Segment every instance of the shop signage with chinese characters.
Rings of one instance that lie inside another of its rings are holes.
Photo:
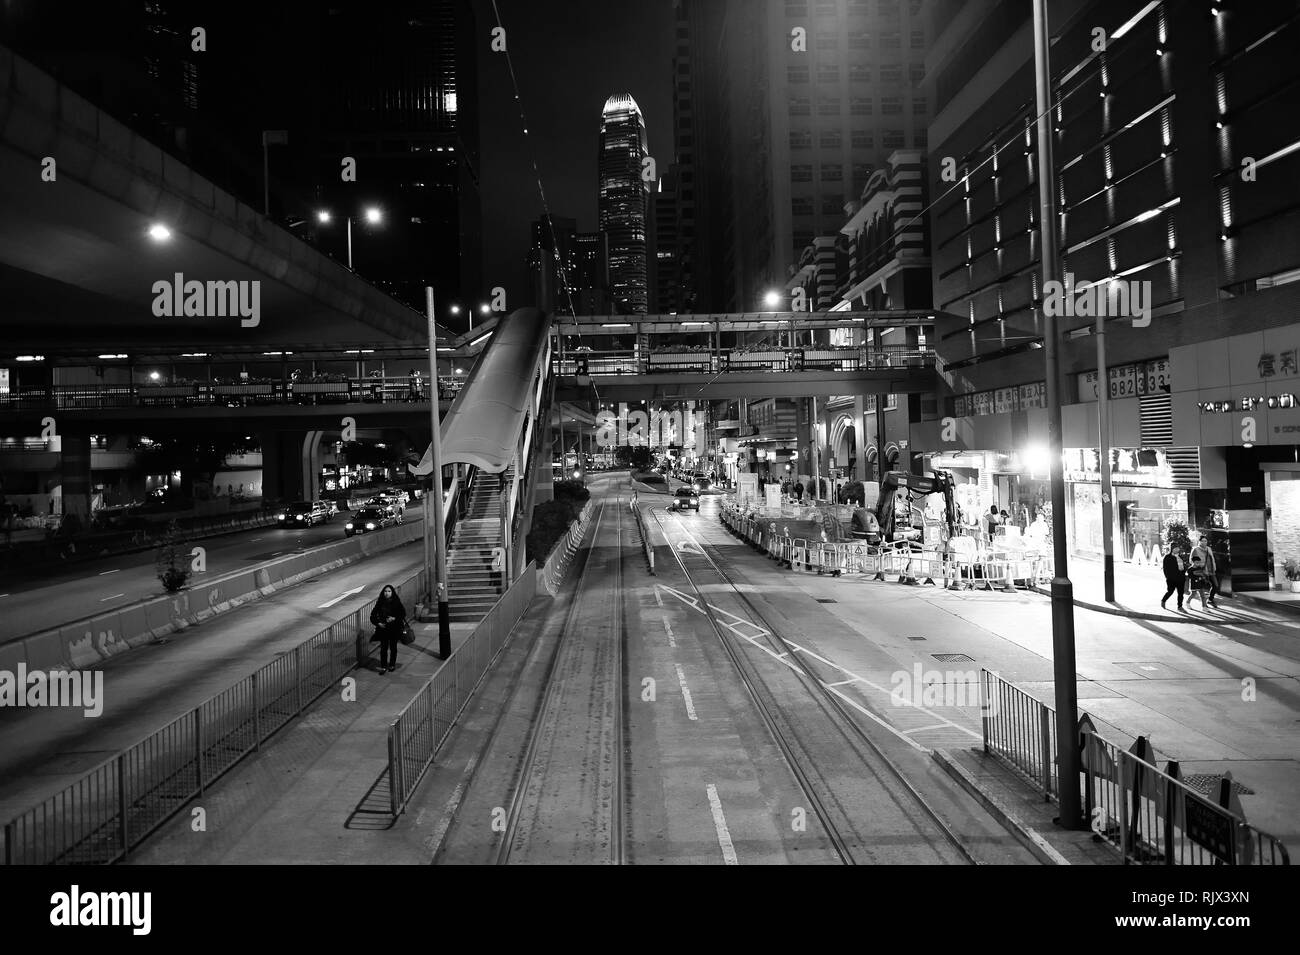
[[[1168,358],[1136,363],[1108,368],[1109,398],[1115,399],[1154,394],[1169,391],[1171,383],[1170,368]],[[1078,378],[1078,397],[1081,402],[1097,401],[1099,397],[1097,371],[1079,373]]]

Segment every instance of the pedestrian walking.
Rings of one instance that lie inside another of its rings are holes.
[[[1161,607],[1166,609],[1166,602],[1176,591],[1177,595],[1177,610],[1183,610],[1187,566],[1177,548],[1171,548],[1170,552],[1163,559],[1162,567],[1168,589],[1160,602]]]
[[[371,623],[375,625],[377,637],[381,645],[381,658],[379,673],[395,671],[397,647],[407,626],[407,613],[393,585],[384,585],[370,617]]]
[[[794,493],[797,501],[801,502],[805,491],[805,485],[800,481],[795,484],[794,489]]]
[[[412,368],[409,373],[409,401],[415,401],[422,400],[423,396],[423,382],[419,370]]]
[[[1187,577],[1187,604],[1190,608],[1193,599],[1199,597],[1203,610],[1207,605],[1208,582],[1206,578],[1203,559],[1199,556],[1193,553],[1190,559]]]
[[[1203,573],[1208,589],[1208,607],[1216,607],[1215,599],[1220,593],[1217,581],[1217,566],[1213,551],[1206,535],[1201,534],[1197,545],[1192,551],[1193,560],[1199,557],[1203,568]]]

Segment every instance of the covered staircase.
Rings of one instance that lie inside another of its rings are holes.
[[[499,475],[478,471],[471,490],[467,509],[454,528],[447,555],[449,615],[452,622],[478,623],[498,600],[508,582],[503,574],[492,574],[492,549],[504,547],[502,528],[503,491],[508,490],[514,479],[514,469],[512,465]]]

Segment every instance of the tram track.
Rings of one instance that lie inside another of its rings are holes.
[[[628,632],[623,587],[622,497],[600,503],[592,539],[543,680],[543,690],[504,814],[504,829],[495,851],[496,865],[535,861],[552,862],[562,855],[575,864],[623,864],[630,861],[627,804],[626,661]],[[588,589],[607,509],[612,507],[614,523],[612,556],[605,562],[613,586],[601,585]],[[562,848],[555,843],[562,839],[572,840]]]
[[[814,672],[814,662],[792,645],[707,551],[708,546],[691,532],[678,515],[667,512],[691,548],[669,547],[709,626],[734,667],[764,725],[802,791],[835,856],[844,864],[907,862],[977,863],[974,855],[932,805],[849,712],[835,690]],[[781,665],[765,671],[746,648],[757,645]],[[663,517],[653,508],[649,509],[671,545]],[[722,608],[729,601],[739,614]],[[745,626],[757,633],[743,633]]]

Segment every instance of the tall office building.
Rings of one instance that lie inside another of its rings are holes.
[[[680,170],[674,165],[660,178],[650,198],[650,203],[649,304],[650,312],[658,314],[675,314],[682,310],[682,275],[680,261],[681,248],[679,230],[681,211]]]
[[[330,104],[323,127],[320,172],[323,204],[335,207],[336,218],[374,204],[388,215],[374,230],[353,222],[354,263],[357,271],[396,297],[422,309],[425,285],[431,283],[444,301],[481,292],[481,217],[477,175],[478,137],[474,22],[469,0],[407,0],[379,5],[358,0],[337,0],[329,5],[322,49],[315,58],[323,67],[325,103]],[[341,182],[340,163],[344,156],[356,159],[356,181]]]
[[[693,252],[709,260],[698,266],[715,309],[741,310],[759,307],[765,290],[781,286],[814,237],[838,235],[847,203],[858,198],[872,175],[896,149],[926,148],[930,103],[922,85],[930,34],[924,0],[787,0],[759,5],[737,0],[714,5],[700,0],[680,0],[676,26],[681,50],[676,81],[690,85],[690,108],[677,110],[679,151],[685,141],[694,147],[692,162],[702,169],[719,170],[697,185],[695,215],[699,231],[714,239]],[[695,49],[707,40],[717,46]]]
[[[1232,589],[1259,589],[1281,581],[1281,561],[1300,545],[1300,260],[1295,183],[1300,179],[1300,135],[1295,120],[1296,89],[1300,89],[1300,22],[1293,4],[1233,3],[1196,5],[1096,0],[1051,6],[1054,154],[1061,272],[1079,293],[1105,291],[1106,374],[1099,382],[1094,310],[1058,320],[1066,504],[1065,535],[1073,553],[1095,559],[1103,543],[1102,471],[1109,470],[1113,487],[1112,536],[1116,561],[1158,562],[1170,517],[1208,534]],[[913,430],[913,446],[983,490],[991,504],[1037,508],[1048,500],[1044,308],[1048,300],[1041,267],[1033,35],[1028,3],[943,0],[935,9],[940,31],[928,62],[937,110],[930,132],[934,156],[954,158],[957,176],[944,180],[940,162],[929,164],[937,347],[951,394],[940,414],[957,422],[955,441],[945,441],[939,420]],[[1099,461],[1098,397],[1104,387],[1110,400],[1110,461]],[[1097,51],[1096,28],[1111,39]]]
[[[599,229],[608,236],[610,285],[613,310],[619,314],[646,313],[648,308],[647,217],[649,186],[642,178],[642,161],[648,154],[645,124],[639,107],[629,94],[610,96],[603,107],[599,143]]]
[[[548,313],[573,315],[576,305],[572,300],[577,292],[578,268],[576,237],[576,221],[570,218],[543,215],[533,222],[529,254],[529,267],[533,280],[535,306]]]

